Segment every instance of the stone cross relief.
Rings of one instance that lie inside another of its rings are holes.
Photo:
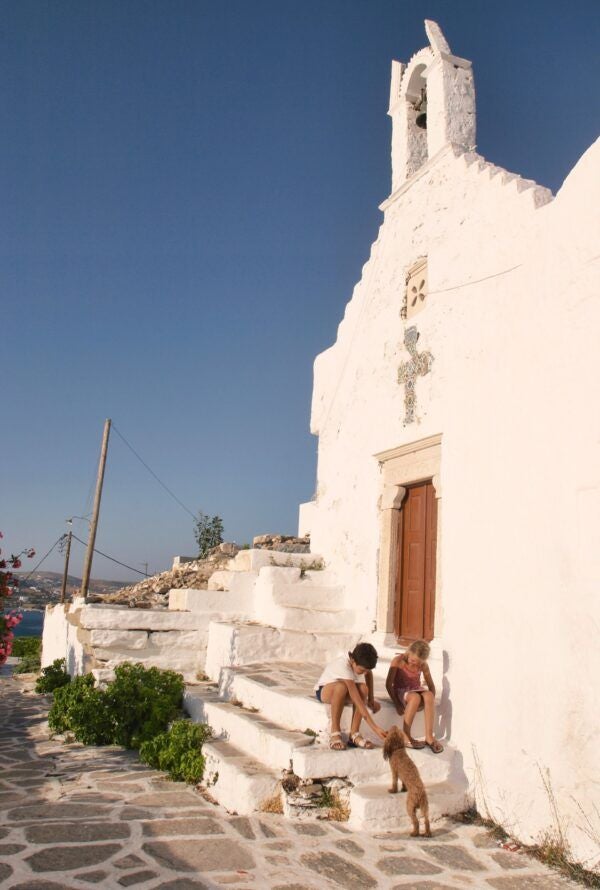
[[[415,418],[416,398],[415,385],[418,377],[426,375],[430,371],[433,360],[433,356],[428,350],[421,353],[417,352],[417,343],[419,336],[416,326],[412,326],[406,329],[404,340],[404,344],[410,356],[410,360],[401,364],[398,370],[398,383],[405,386],[404,404],[405,408],[404,424],[414,423]]]

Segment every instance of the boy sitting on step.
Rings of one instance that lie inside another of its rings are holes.
[[[318,700],[331,706],[330,748],[334,750],[346,750],[346,745],[342,738],[340,723],[344,706],[351,702],[353,707],[351,726],[348,746],[352,747],[370,749],[374,747],[370,741],[363,738],[358,731],[363,718],[379,738],[384,741],[387,733],[378,726],[369,713],[369,709],[374,713],[379,712],[381,705],[374,699],[372,670],[376,665],[378,656],[374,647],[368,643],[360,643],[353,650],[329,663],[323,671],[314,689]]]

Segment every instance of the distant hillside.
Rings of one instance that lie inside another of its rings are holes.
[[[19,578],[18,601],[19,605],[30,608],[44,606],[49,603],[57,602],[60,596],[62,584],[62,573],[43,571],[35,571],[29,578],[27,572],[16,572],[15,576]],[[128,582],[91,579],[89,586],[90,593],[98,594],[113,593],[125,586]],[[69,598],[80,589],[81,579],[75,576],[69,575],[67,579],[67,594]]]

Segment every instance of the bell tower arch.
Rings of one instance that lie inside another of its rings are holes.
[[[392,119],[392,192],[396,191],[432,157],[446,145],[451,144],[466,151],[474,149],[476,140],[475,93],[471,62],[453,55],[441,30],[435,22],[426,19],[425,26],[430,45],[416,53],[407,65],[396,61],[392,62],[389,114]]]

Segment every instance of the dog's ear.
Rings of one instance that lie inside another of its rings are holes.
[[[384,743],[383,752],[384,759],[388,760],[394,751],[400,747],[403,747],[404,743],[403,736],[398,727],[394,725],[388,732]]]

